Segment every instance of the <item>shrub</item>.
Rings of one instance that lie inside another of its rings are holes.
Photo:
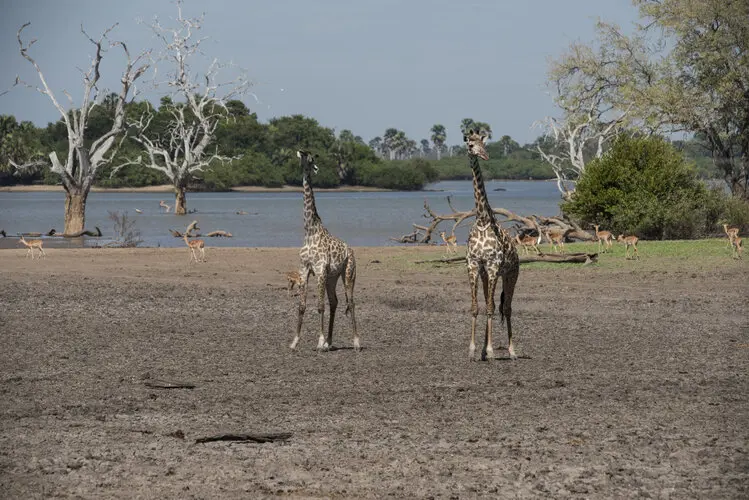
[[[616,233],[635,234],[642,238],[659,239],[679,239],[699,237],[714,233],[721,220],[739,223],[749,216],[749,207],[737,205],[722,190],[712,190],[699,180],[695,170],[673,146],[659,138],[636,138],[621,136],[606,155],[591,162],[577,184],[574,199],[562,204],[562,210],[582,223],[596,223]]]

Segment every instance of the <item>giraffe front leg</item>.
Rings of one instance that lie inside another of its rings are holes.
[[[492,334],[493,318],[496,308],[495,299],[494,299],[498,276],[497,271],[494,271],[482,277],[484,287],[484,291],[486,303],[486,326],[484,346],[481,357],[482,361],[490,360],[494,359],[492,340]]]
[[[469,264],[469,279],[471,291],[471,299],[472,303],[471,308],[471,337],[469,347],[469,360],[473,361],[475,352],[475,336],[476,324],[478,313],[478,303],[477,299],[478,289],[478,283],[479,271],[478,266],[472,265]]]
[[[318,291],[318,305],[317,309],[319,314],[320,322],[320,331],[317,348],[318,350],[322,350],[326,349],[325,344],[325,327],[324,320],[325,298],[327,275],[326,271],[318,274],[317,293]]]
[[[307,291],[307,286],[309,275],[309,270],[305,269],[300,272],[302,279],[299,285],[299,296],[300,296],[298,308],[298,316],[295,337],[290,345],[290,349],[295,349],[300,339],[300,335],[303,323],[303,317],[306,309]]]

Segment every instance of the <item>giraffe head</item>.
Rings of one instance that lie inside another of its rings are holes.
[[[298,158],[300,158],[300,162],[304,173],[308,173],[317,174],[318,168],[315,162],[314,156],[311,152],[302,150],[298,150],[297,153]]]
[[[472,130],[466,135],[464,135],[464,141],[466,144],[467,151],[470,156],[477,156],[484,160],[488,160],[489,158],[485,148],[487,137],[485,134],[481,134]]]

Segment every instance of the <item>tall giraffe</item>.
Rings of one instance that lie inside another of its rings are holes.
[[[310,274],[317,276],[318,312],[320,316],[320,333],[317,350],[328,350],[332,345],[332,339],[335,316],[338,300],[336,294],[337,281],[342,275],[347,306],[345,313],[351,316],[354,349],[358,351],[361,347],[355,321],[354,287],[356,275],[354,252],[344,241],[331,235],[323,225],[316,208],[314,195],[311,183],[311,175],[318,171],[313,155],[305,150],[297,152],[303,172],[304,209],[303,211],[305,235],[304,244],[300,251],[301,268],[300,299],[298,310],[298,318],[295,337],[290,345],[290,349],[295,349],[299,341],[306,304],[306,292]],[[325,295],[327,291],[330,310],[330,316],[326,341],[324,323]]]
[[[471,339],[469,347],[469,359],[474,360],[475,344],[475,334],[478,311],[477,300],[479,277],[482,283],[486,305],[486,327],[485,340],[481,360],[493,359],[492,334],[492,321],[495,310],[494,296],[497,282],[501,275],[503,287],[500,298],[500,321],[506,320],[509,340],[508,347],[510,359],[516,359],[512,337],[511,308],[514,291],[519,274],[519,260],[517,252],[508,233],[498,226],[492,209],[488,202],[478,158],[489,160],[485,147],[486,135],[472,131],[464,138],[473,175],[473,183],[476,213],[476,219],[469,233],[467,248],[467,261],[471,291],[472,306]]]

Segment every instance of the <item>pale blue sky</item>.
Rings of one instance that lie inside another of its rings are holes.
[[[243,100],[264,121],[275,116],[303,114],[339,131],[348,128],[368,141],[390,127],[402,129],[415,141],[428,137],[432,124],[441,123],[448,128],[448,144],[460,143],[459,122],[465,116],[491,124],[495,138],[508,134],[520,143],[531,142],[540,132],[530,127],[534,121],[557,113],[544,85],[549,57],[559,56],[573,40],[591,41],[597,17],[628,27],[638,16],[630,0],[476,0],[469,2],[454,0],[214,0],[202,2],[186,0],[185,14],[191,17],[206,12],[203,34],[210,37],[204,48],[207,55],[234,62],[248,70],[258,102],[249,96]],[[16,33],[22,23],[32,21],[25,36],[39,39],[31,50],[60,100],[67,105],[62,89],[68,89],[79,104],[81,89],[79,67],[87,67],[92,52],[90,43],[80,33],[81,22],[93,36],[116,22],[120,23],[112,38],[125,40],[135,50],[156,45],[149,29],[135,20],[149,21],[156,15],[168,26],[177,13],[173,2],[166,0],[0,0],[0,90],[11,85],[17,73],[28,82],[38,83],[34,70],[19,54]],[[60,117],[47,98],[30,89],[18,88],[0,98],[0,112],[43,125]],[[104,85],[113,88],[122,69],[122,57],[114,53],[102,63]]]

